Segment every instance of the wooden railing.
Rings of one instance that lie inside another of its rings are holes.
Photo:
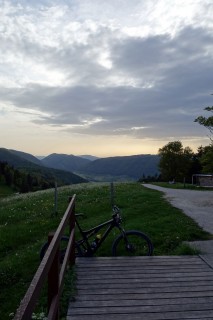
[[[49,245],[44,257],[41,262],[27,291],[15,315],[14,320],[30,320],[42,288],[44,284],[46,279],[48,279],[48,320],[55,320],[59,318],[59,299],[63,288],[64,278],[68,263],[72,265],[75,264],[75,204],[75,200],[76,194],[70,200],[70,202],[66,211],[55,233],[49,236]],[[65,229],[69,224],[70,230],[70,236],[62,266],[60,268],[59,257],[59,250],[61,238],[63,234]]]

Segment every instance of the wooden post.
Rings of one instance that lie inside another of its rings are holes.
[[[73,209],[71,216],[70,214],[70,218],[69,223],[70,229],[70,233],[71,235],[71,231],[75,228],[75,203]],[[70,263],[70,265],[74,265],[75,263],[75,233],[74,236],[74,240],[71,251],[69,259]]]
[[[114,202],[114,185],[112,181],[110,184],[110,195],[111,205],[113,208]]]
[[[48,311],[50,310],[51,304],[53,300],[53,299],[57,297],[59,293],[59,247],[56,253],[52,264],[48,274]],[[48,240],[49,244],[53,238],[54,234],[52,233],[51,232],[48,236]],[[54,320],[58,320],[59,318],[59,310],[57,310],[56,315]]]

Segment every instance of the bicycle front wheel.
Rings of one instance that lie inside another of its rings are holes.
[[[67,236],[62,236],[61,241],[61,243],[59,255],[60,259],[60,263],[62,263],[64,258],[67,246],[69,239],[69,237]],[[40,253],[40,261],[42,260],[48,248],[49,244],[47,241],[41,248]]]
[[[151,256],[153,252],[153,245],[151,241],[148,236],[147,237],[144,233],[135,230],[125,231],[125,236],[122,234],[116,238],[112,246],[112,255],[115,256]]]

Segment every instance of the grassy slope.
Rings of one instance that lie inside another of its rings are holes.
[[[6,184],[1,184],[1,181],[0,183],[0,199],[8,196],[14,194],[14,190],[10,187],[5,185]]]
[[[68,196],[77,193],[77,199],[76,208],[77,212],[86,212],[85,216],[81,221],[83,228],[88,228],[102,222],[111,217],[110,195],[109,184],[104,185],[90,184],[85,184],[68,187],[59,188],[58,201],[58,216],[50,216],[54,211],[54,191],[50,190],[17,196],[1,200],[0,213],[0,286],[1,290],[0,295],[0,302],[1,308],[0,315],[0,319],[9,319],[9,314],[15,311],[29,284],[39,264],[39,253],[42,243],[46,241],[48,232],[56,229],[66,209]],[[154,255],[168,255],[177,253],[182,242],[186,240],[208,239],[212,237],[200,229],[194,221],[187,217],[179,210],[173,207],[164,200],[161,193],[157,191],[144,188],[139,184],[115,184],[115,202],[122,209],[125,229],[137,229],[143,231],[149,235],[154,244]],[[116,234],[114,232],[102,247],[99,255],[110,255],[112,241]]]
[[[211,187],[203,187],[195,185],[193,185],[189,183],[182,183],[178,182],[173,184],[171,184],[167,182],[155,182],[151,184],[167,188],[178,189],[188,189],[192,190],[209,191],[213,191],[213,188]]]

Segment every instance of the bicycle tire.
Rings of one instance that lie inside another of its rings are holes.
[[[148,236],[143,233],[143,232],[135,230],[129,230],[125,232],[128,242],[128,246],[125,242],[124,238],[122,234],[117,237],[113,243],[112,248],[112,255],[115,256],[123,256],[121,255],[127,256],[125,255],[132,256],[151,256],[153,253],[153,245],[151,241]]]
[[[42,260],[46,252],[49,245],[49,243],[47,242],[41,247],[40,254],[40,261]],[[62,263],[65,255],[66,248],[64,249],[60,249],[60,263]],[[67,236],[62,236],[61,239],[61,241],[66,242],[68,243],[69,239],[69,237]]]

